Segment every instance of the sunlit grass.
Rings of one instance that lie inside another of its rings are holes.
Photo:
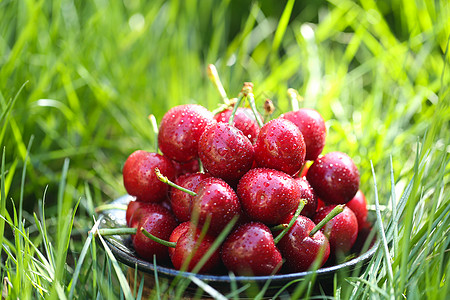
[[[0,1],[0,130],[1,160],[0,242],[3,248],[1,272],[3,294],[11,298],[129,298],[143,286],[125,287],[126,271],[90,232],[97,220],[94,208],[124,194],[120,169],[127,156],[136,149],[154,150],[155,136],[147,116],[152,113],[159,122],[168,108],[183,103],[200,103],[213,111],[222,99],[206,76],[206,66],[215,63],[229,98],[237,97],[244,81],[254,82],[257,108],[261,109],[265,99],[270,98],[276,106],[274,117],[291,108],[286,89],[295,88],[305,99],[300,106],[317,108],[327,121],[328,135],[324,152],[340,150],[353,157],[361,172],[361,186],[370,203],[389,206],[390,214],[380,210],[386,239],[362,273],[336,275],[332,296],[345,299],[366,297],[391,298],[444,299],[450,292],[448,280],[449,263],[450,195],[449,189],[450,57],[448,53],[450,30],[450,4],[446,1],[393,1],[389,2],[336,0],[308,5],[286,0],[284,10],[272,11],[268,3],[245,1],[238,6],[231,1],[81,1],[65,0],[43,1],[9,1]],[[313,296],[311,284],[295,282],[295,297]],[[201,282],[194,283],[208,291]]]

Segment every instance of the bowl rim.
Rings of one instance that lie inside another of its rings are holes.
[[[132,255],[129,251],[134,251],[114,238],[114,236],[104,236],[103,238],[108,245],[116,259],[120,261],[128,266],[153,275],[155,271],[160,275],[170,278],[180,277],[187,278],[193,276],[206,282],[229,283],[232,281],[239,282],[259,282],[263,283],[267,281],[273,281],[271,282],[294,280],[309,276],[315,274],[318,276],[332,275],[339,270],[351,267],[357,267],[360,263],[360,267],[372,257],[376,251],[381,240],[377,238],[371,247],[364,253],[356,257],[342,263],[314,270],[292,273],[286,273],[264,276],[239,276],[219,275],[203,274],[177,270],[176,269],[163,266],[155,265],[151,262]],[[123,214],[123,210],[112,208],[99,213],[99,229],[107,227],[106,220],[112,216],[117,218],[117,214],[119,211]],[[127,203],[135,198],[129,195],[124,195],[110,202],[109,204],[129,204]]]

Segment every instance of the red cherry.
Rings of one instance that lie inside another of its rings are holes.
[[[358,221],[358,226],[359,230],[361,230],[365,227],[367,227],[367,217],[368,213],[367,204],[365,196],[361,190],[358,190],[357,194],[345,205],[353,211]]]
[[[262,222],[266,224],[280,224],[282,220],[298,207],[301,196],[300,188],[293,178],[285,173],[276,170],[264,168],[255,168],[246,173],[240,180],[237,188],[237,192],[244,212],[253,220]]]
[[[352,247],[356,240],[358,233],[358,222],[354,213],[348,207],[344,207],[343,211],[328,222],[321,230],[329,239],[331,254],[339,256],[339,255],[347,253]],[[317,212],[313,220],[317,224],[337,205],[330,205],[322,208]]]
[[[221,250],[221,257],[223,262],[227,269],[238,275],[257,276],[271,275],[277,273],[282,263],[282,257],[274,242],[270,229],[264,224],[257,222],[250,222],[240,226],[229,235],[223,244]]]
[[[320,231],[317,231],[313,236],[309,236],[312,229],[316,226],[314,222],[305,216],[300,215],[295,221],[294,224],[284,237],[279,242],[277,245],[287,262],[285,265],[290,272],[302,272],[309,269],[318,257],[322,257],[320,266],[324,265],[328,258],[330,253],[330,245],[328,240],[324,234]],[[289,223],[293,216],[290,216],[284,223]]]
[[[330,152],[314,161],[314,162],[309,169],[306,177],[309,182],[320,199],[329,204],[345,204],[353,198],[359,188],[360,179],[358,170],[352,159],[347,154],[340,152]]]
[[[132,238],[134,248],[137,254],[144,259],[152,261],[155,254],[157,262],[164,262],[168,260],[169,256],[168,251],[168,247],[152,240],[145,236],[140,229],[141,227],[153,235],[164,240],[168,240],[172,232],[178,224],[174,216],[166,209],[162,207],[151,212],[150,212],[140,219],[137,225],[137,232],[133,240]]]
[[[158,136],[158,142],[161,152],[167,157],[180,162],[188,162],[198,157],[198,142],[202,133],[206,127],[216,122],[213,118],[212,113],[202,106],[194,104],[187,104],[173,107],[164,115],[161,121]]]
[[[239,199],[234,191],[226,182],[221,179],[213,177],[209,177],[201,181],[198,185],[195,191],[196,195],[192,201],[192,216],[198,216],[198,221],[202,226],[209,219],[210,222],[208,231],[212,233],[220,233],[233,218],[240,215],[241,209]]]
[[[235,115],[233,124],[237,129],[241,130],[244,135],[250,140],[252,144],[254,144],[260,131],[260,128],[256,120],[255,116],[253,112],[250,108],[246,108],[238,107]],[[228,123],[230,117],[232,113],[232,109],[227,109],[215,115],[214,118],[217,122]],[[261,115],[259,115],[261,122],[263,119]]]
[[[299,177],[294,180],[299,184],[301,193],[301,199],[306,199],[307,203],[304,207],[301,212],[301,215],[303,215],[309,218],[313,217],[317,209],[317,197],[314,191],[311,186],[308,182],[305,177]]]
[[[258,138],[254,146],[255,152],[255,159],[259,167],[263,167],[270,168],[285,172],[290,175],[293,175],[300,171],[305,162],[306,146],[301,132],[293,123],[285,119],[278,119],[280,118],[269,121],[261,129]]]
[[[171,242],[176,243],[181,235],[187,231],[190,227],[192,225],[191,222],[187,221],[178,225],[172,232],[169,238],[169,242]],[[175,250],[176,249],[172,247],[168,247],[169,255],[171,257],[172,257]]]
[[[123,180],[126,191],[131,195],[137,197],[137,200],[147,202],[161,202],[167,196],[168,186],[160,181],[158,179],[154,172],[155,167],[160,169],[169,179],[173,180],[175,176],[175,170],[170,160],[160,154],[147,152],[143,150],[137,150],[130,155],[125,162],[123,169]]]
[[[173,212],[176,217],[180,222],[184,222],[190,220],[191,214],[191,210],[193,197],[187,193],[178,189],[172,187],[169,192],[170,196],[170,204]],[[175,179],[174,183],[189,190],[194,191],[197,187],[200,182],[204,179],[210,177],[210,174],[200,173],[193,173],[180,176]]]
[[[176,177],[187,174],[190,174],[200,172],[198,159],[197,159],[190,160],[192,161],[182,163],[174,160],[172,160],[172,162],[176,171]]]
[[[254,150],[252,145],[248,138],[244,136],[240,130],[233,126],[226,123],[216,123],[205,130],[200,139],[198,151],[199,151],[199,156],[205,170],[215,177],[221,178],[227,182],[234,185],[252,166],[254,158]]]
[[[326,127],[325,122],[323,118],[320,113],[313,109],[307,108],[301,108],[301,109],[283,114],[280,117],[288,120],[292,122],[299,128],[303,135],[304,140],[306,145],[306,160],[315,160],[319,156],[323,149],[325,145],[326,135]]]
[[[216,238],[208,234],[207,234],[202,237],[201,230],[190,224],[188,229],[181,233],[176,241],[174,237],[172,240],[176,242],[176,246],[173,251],[171,258],[172,262],[176,270],[181,270],[184,264],[187,264],[186,271],[192,271],[206,253],[211,247]],[[199,271],[199,273],[207,273],[212,271],[218,267],[221,263],[219,251],[216,249]],[[189,262],[186,261],[190,258]]]
[[[127,226],[130,227],[132,216],[136,210],[144,204],[149,203],[141,201],[133,200],[128,203],[126,213],[126,218],[125,216]]]

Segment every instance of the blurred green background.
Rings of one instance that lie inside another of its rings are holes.
[[[353,157],[361,172],[361,187],[373,205],[375,189],[371,167],[372,162],[378,182],[378,196],[381,204],[388,204],[392,194],[390,176],[395,177],[395,188],[399,196],[414,173],[424,181],[416,186],[417,194],[435,193],[440,188],[448,200],[449,106],[450,77],[448,47],[450,32],[450,6],[448,1],[376,1],[372,0],[286,1],[199,1],[87,0],[22,1],[4,0],[0,4],[0,143],[4,159],[3,201],[9,209],[21,199],[26,222],[33,222],[32,213],[38,210],[45,193],[46,216],[55,222],[61,203],[68,209],[81,199],[74,225],[83,237],[91,224],[95,206],[110,201],[125,193],[120,170],[128,154],[137,149],[152,150],[155,140],[148,116],[153,113],[158,121],[171,106],[187,103],[199,103],[212,110],[220,103],[220,97],[206,75],[206,65],[215,63],[229,97],[236,97],[245,81],[254,82],[257,107],[261,110],[265,98],[273,99],[276,108],[274,116],[291,109],[286,92],[287,88],[296,88],[305,100],[299,105],[317,109],[327,122],[328,132],[325,152],[340,150]],[[413,168],[417,157],[432,164],[419,173]],[[436,177],[442,161],[444,170],[442,177]],[[76,254],[80,246],[75,242],[70,247]],[[423,221],[427,223],[428,212],[422,212]]]

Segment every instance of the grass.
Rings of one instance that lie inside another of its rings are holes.
[[[94,208],[124,194],[120,168],[127,156],[136,149],[153,149],[155,140],[147,115],[154,114],[158,122],[170,106],[186,103],[199,103],[213,110],[222,99],[206,76],[206,65],[215,63],[229,97],[236,97],[244,81],[254,82],[257,108],[261,109],[265,98],[273,99],[276,109],[273,117],[290,109],[286,89],[295,87],[305,99],[301,106],[317,108],[327,121],[328,133],[325,151],[341,150],[353,157],[361,172],[361,187],[372,205],[388,205],[392,213],[387,215],[379,211],[384,226],[376,227],[385,238],[365,271],[360,274],[336,274],[331,295],[315,294],[311,287],[300,283],[294,297],[334,297],[338,299],[382,298],[443,299],[450,293],[449,270],[450,193],[449,189],[450,57],[448,53],[450,33],[450,6],[447,1],[415,1],[329,0],[306,4],[288,0],[283,8],[261,1],[148,1],[114,1],[88,0],[20,1],[2,0],[0,4],[0,130],[1,160],[0,243],[3,248],[1,264],[1,289],[5,298],[99,298],[132,298],[141,286],[128,287],[125,268],[88,231],[97,225]],[[204,290],[210,290],[202,282],[195,282]]]

